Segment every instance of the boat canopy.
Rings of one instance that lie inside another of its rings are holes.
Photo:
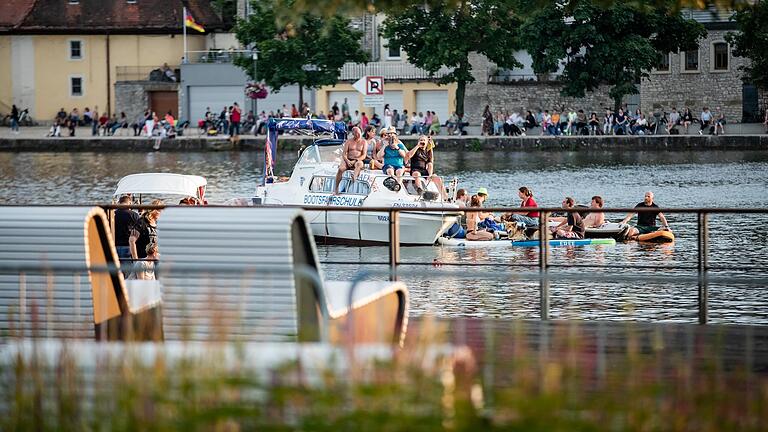
[[[141,173],[126,176],[121,179],[118,184],[114,195],[117,196],[128,194],[156,194],[179,195],[187,197],[191,196],[203,200],[207,183],[206,179],[200,176],[169,173]]]
[[[318,138],[321,136],[325,138],[331,138],[335,140],[342,140],[346,139],[347,131],[346,124],[342,122],[336,122],[326,119],[270,118],[267,124],[267,139],[265,147],[265,164],[262,185],[273,178],[273,172],[277,150],[278,132],[283,131],[295,131],[309,135]]]

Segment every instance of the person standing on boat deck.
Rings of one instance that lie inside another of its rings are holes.
[[[392,177],[396,177],[397,182],[402,186],[401,180],[404,170],[404,164],[407,157],[407,149],[397,137],[396,129],[392,127],[386,130],[387,136],[382,145],[382,149],[377,153],[377,158],[383,159],[383,164],[382,172]]]
[[[539,212],[533,210],[528,212],[514,212],[503,215],[502,220],[514,221],[530,227],[539,227]],[[526,187],[520,187],[519,190],[518,195],[522,201],[520,207],[523,208],[534,208],[539,207],[534,199],[532,191]]]
[[[337,171],[334,189],[334,195],[339,194],[339,185],[344,171],[350,170],[354,170],[352,178],[353,183],[363,168],[368,146],[366,140],[362,138],[361,130],[357,127],[352,127],[352,136],[344,143],[342,153],[342,160]]]
[[[139,214],[128,208],[120,208],[114,211],[115,225],[114,240],[118,257],[122,260],[131,258],[131,254],[129,244],[129,238],[131,230],[133,230],[139,221]],[[132,204],[132,199],[130,195],[124,195],[119,199],[118,204],[123,205],[128,205]]]
[[[157,224],[161,211],[160,209],[153,209],[151,210],[146,210],[140,219],[136,226],[139,236],[136,242],[136,246],[139,260],[147,257],[146,252],[147,245],[151,243],[157,243]],[[160,206],[164,205],[163,200],[155,199],[149,204],[152,206]]]
[[[584,224],[586,228],[595,228],[599,227],[605,223],[605,218],[603,212],[592,212],[583,218]],[[594,209],[603,208],[604,202],[601,196],[593,196],[589,207]]]
[[[638,235],[650,233],[659,230],[656,226],[656,221],[657,215],[663,224],[661,230],[670,230],[668,223],[663,213],[656,211],[650,211],[648,212],[637,212],[637,224],[628,231],[627,235],[630,240],[636,240]],[[649,191],[645,193],[643,202],[638,203],[635,207],[636,209],[643,208],[658,208],[654,201],[654,196],[653,192]],[[636,213],[631,211],[620,223],[628,223]]]
[[[583,239],[585,234],[586,227],[584,221],[578,212],[569,212],[567,218],[565,220],[555,227],[551,227],[551,231],[555,236],[555,238],[566,239]],[[570,209],[575,206],[575,200],[571,197],[566,197],[562,203],[563,208]]]

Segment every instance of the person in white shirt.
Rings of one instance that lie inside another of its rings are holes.
[[[393,125],[392,124],[393,115],[391,110],[389,106],[389,104],[385,104],[383,112],[383,122],[382,127],[389,129],[388,128]]]
[[[668,134],[671,134],[671,130],[675,128],[678,124],[680,120],[680,115],[677,110],[676,107],[673,107],[671,112],[668,115],[666,129]]]
[[[705,128],[709,127],[711,125],[712,119],[712,114],[709,110],[708,107],[705,106],[700,116],[701,126],[699,132],[700,135],[702,135]]]
[[[414,112],[412,116],[410,124],[411,124],[410,134],[419,133],[420,133],[420,129],[424,120],[423,118],[423,114],[422,113],[418,113],[418,115]]]

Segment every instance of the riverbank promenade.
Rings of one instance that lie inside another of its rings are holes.
[[[692,127],[687,135],[642,135],[550,136],[542,135],[539,128],[525,136],[483,136],[476,134],[461,136],[437,135],[436,140],[438,149],[452,151],[508,150],[601,150],[622,149],[645,150],[759,150],[768,149],[768,137],[761,124],[737,124],[729,126],[725,135],[698,134],[696,128]],[[266,136],[241,135],[236,139],[226,136],[205,136],[196,128],[187,129],[182,136],[162,139],[134,136],[131,131],[113,136],[92,136],[87,128],[78,129],[76,137],[46,137],[50,129],[43,127],[22,127],[18,135],[7,128],[0,129],[0,151],[109,152],[134,151],[205,151],[240,150],[263,150]],[[280,136],[280,145],[282,150],[297,150],[312,143],[312,137],[285,134]],[[415,144],[419,135],[399,135],[400,140],[409,146]]]

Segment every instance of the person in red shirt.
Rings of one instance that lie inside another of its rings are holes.
[[[239,135],[240,129],[240,124],[242,113],[241,109],[236,101],[231,108],[230,121],[230,128],[229,132],[230,136],[235,136]]]
[[[526,212],[513,212],[504,214],[502,218],[503,221],[514,221],[527,226],[528,227],[539,227],[539,212],[533,210]],[[521,208],[534,208],[538,207],[537,202],[534,200],[532,191],[526,187],[520,187],[518,194],[521,200]]]

